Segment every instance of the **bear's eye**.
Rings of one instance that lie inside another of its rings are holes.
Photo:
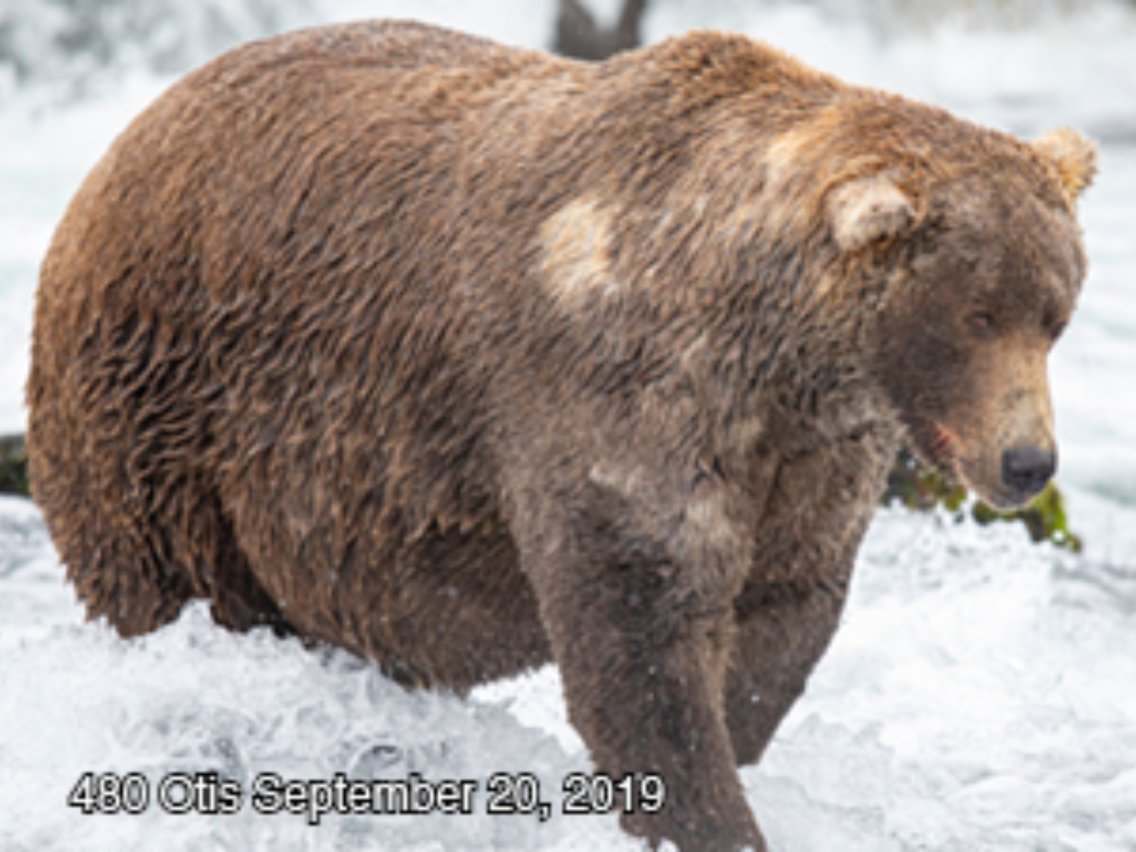
[[[977,337],[982,338],[989,338],[994,336],[997,332],[997,326],[993,316],[990,312],[983,310],[979,310],[973,312],[968,315],[966,321],[968,329]]]

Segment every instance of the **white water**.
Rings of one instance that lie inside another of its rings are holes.
[[[657,0],[646,29],[651,39],[697,25],[744,29],[844,77],[936,101],[964,115],[1029,136],[1068,122],[1102,139],[1101,174],[1081,206],[1091,269],[1079,312],[1051,361],[1069,515],[1089,545],[1082,558],[1031,545],[1017,527],[980,528],[941,517],[881,511],[861,553],[851,601],[836,641],[760,767],[742,770],[747,793],[775,850],[985,849],[1122,850],[1136,848],[1136,398],[1136,297],[1136,19],[1118,4],[1098,3],[1077,17],[1052,13],[1033,23],[989,27],[958,19],[898,23],[836,4],[805,6]],[[212,625],[203,606],[190,607],[176,625],[128,643],[101,625],[85,625],[33,506],[0,498],[0,826],[2,849],[636,849],[608,816],[499,817],[485,814],[484,784],[494,771],[534,772],[547,798],[558,804],[564,775],[589,768],[585,751],[566,720],[554,669],[482,689],[470,700],[404,692],[341,652],[314,652],[263,633],[235,636]],[[40,85],[18,88],[0,104],[0,432],[22,430],[21,398],[36,267],[65,202],[114,134],[169,81],[128,62],[85,100],[64,102]],[[327,817],[314,829],[296,815],[173,816],[152,804],[142,815],[85,816],[66,806],[68,791],[85,771],[142,772],[153,785],[171,771],[219,771],[248,785],[259,772],[329,781],[336,772],[478,779],[482,790],[474,816]],[[416,15],[522,44],[541,45],[550,31],[552,3],[482,2],[367,3],[328,0],[303,17],[305,4],[289,4],[290,24],[373,14]]]

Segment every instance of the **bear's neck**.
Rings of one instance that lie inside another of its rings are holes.
[[[720,314],[721,344],[718,361],[708,363],[708,376],[730,376],[721,389],[721,399],[728,400],[721,415],[728,425],[731,418],[761,422],[763,439],[770,448],[790,455],[814,449],[869,429],[897,430],[895,414],[871,373],[868,356],[875,313],[857,308],[858,300],[832,290],[837,285],[803,271],[794,279],[773,282],[749,296],[733,300],[738,309]],[[732,352],[731,339],[739,342]]]
[[[703,405],[714,428],[726,434],[767,434],[786,453],[798,453],[869,428],[895,429],[896,416],[871,372],[876,327],[889,276],[885,268],[862,270],[860,262],[843,258],[822,227],[808,227],[794,234],[781,223],[751,217],[743,202],[740,213],[718,212],[713,221],[739,222],[737,233],[697,234],[697,210],[672,215],[674,228],[647,256],[664,256],[667,262],[635,277],[653,292],[657,325],[646,337],[676,354],[693,387],[704,388]],[[638,232],[634,238],[648,244],[669,228]],[[709,196],[703,205],[707,210],[725,203]]]

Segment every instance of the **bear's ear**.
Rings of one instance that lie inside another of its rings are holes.
[[[1048,133],[1031,143],[1035,150],[1054,165],[1066,196],[1071,203],[1090,184],[1097,170],[1097,155],[1095,143],[1070,128],[1061,128]]]
[[[854,251],[880,239],[895,236],[910,224],[915,215],[910,199],[890,178],[880,174],[850,180],[829,193],[827,209],[830,224],[837,244],[843,251]]]

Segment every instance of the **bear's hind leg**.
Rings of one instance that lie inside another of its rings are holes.
[[[255,577],[244,554],[240,549],[230,523],[223,513],[219,500],[211,496],[201,501],[185,526],[193,532],[184,539],[184,552],[190,561],[195,595],[211,599],[211,615],[217,623],[229,629],[244,632],[258,625],[270,625],[278,635],[291,633],[292,629],[273,600]]]
[[[76,594],[85,604],[89,620],[103,616],[125,638],[151,631],[176,618],[185,602],[194,594],[189,572],[172,561],[170,542],[162,532],[142,525],[117,501],[108,498],[108,492],[100,488],[97,497],[88,487],[96,482],[97,471],[77,464],[53,465],[32,453],[32,485]]]
[[[280,612],[252,575],[216,499],[178,479],[161,500],[114,499],[117,480],[101,475],[98,464],[71,463],[45,472],[48,462],[41,457],[32,467],[37,499],[43,508],[63,562],[90,619],[104,616],[121,635],[128,637],[150,632],[177,618],[184,604],[194,597],[210,598],[213,619],[231,629],[244,630],[268,622],[279,632],[288,630]]]
[[[212,598],[214,618],[226,626],[243,630],[262,621],[282,625],[277,609],[258,584],[239,550],[209,475],[208,411],[218,392],[202,378],[199,349],[191,336],[168,324],[144,323],[134,309],[116,323],[107,311],[84,335],[70,359],[51,359],[37,352],[29,381],[28,455],[32,487],[69,577],[92,619],[104,616],[124,637],[149,632],[176,618],[183,605],[192,597]]]

